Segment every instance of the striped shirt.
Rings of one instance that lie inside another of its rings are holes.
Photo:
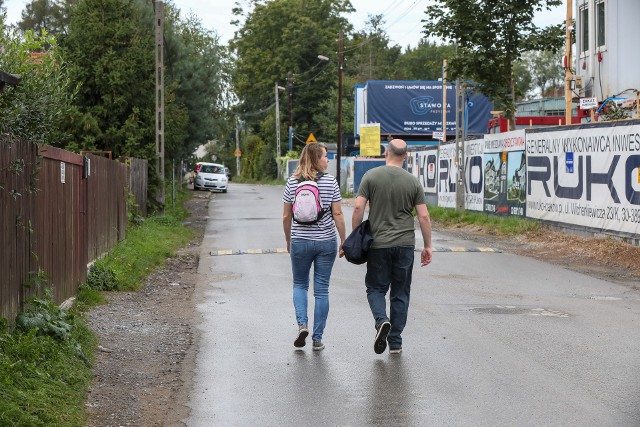
[[[341,202],[341,194],[335,177],[328,174],[323,174],[317,181],[320,193],[322,208],[328,210],[316,224],[308,225],[299,224],[292,220],[291,239],[324,240],[329,240],[336,239],[336,233],[335,222],[331,213],[331,202]],[[284,203],[293,204],[294,197],[296,188],[299,182],[292,175],[287,181],[282,199]]]

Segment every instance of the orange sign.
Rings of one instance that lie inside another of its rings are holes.
[[[241,157],[241,151],[240,149],[236,149],[234,152],[235,157]]]
[[[310,133],[310,134],[306,141],[306,144],[318,142],[313,134],[314,133]]]

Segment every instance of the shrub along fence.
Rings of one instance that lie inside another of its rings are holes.
[[[88,263],[103,254],[125,237],[127,218],[127,203],[129,182],[138,176],[146,182],[146,161],[141,161],[139,171],[134,175],[126,164],[90,154],[83,156],[60,149],[5,137],[0,140],[0,316],[12,321],[29,295],[36,290],[36,281],[46,278],[48,284],[53,286],[55,301],[59,303],[75,294],[79,285],[86,280]],[[146,197],[141,195],[143,201],[146,206]]]

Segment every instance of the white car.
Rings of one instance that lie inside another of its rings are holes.
[[[194,181],[194,190],[217,190],[226,193],[228,185],[228,179],[226,175],[224,165],[211,163],[200,162],[196,164],[196,173]]]

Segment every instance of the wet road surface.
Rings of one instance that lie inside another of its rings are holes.
[[[334,266],[330,290],[330,312],[323,340],[327,348],[317,353],[311,350],[310,339],[301,351],[292,347],[297,330],[292,301],[290,261],[287,253],[278,253],[285,245],[281,222],[283,187],[231,184],[228,194],[216,194],[210,205],[210,217],[201,250],[198,291],[202,335],[190,403],[191,415],[185,422],[190,426],[267,426],[300,425],[401,426],[494,426],[499,425],[640,426],[640,292],[509,253],[463,251],[477,245],[434,232],[434,246],[440,247],[431,266],[420,268],[417,252],[408,321],[401,355],[379,354],[373,352],[374,327],[364,288],[365,265],[355,266],[339,258]],[[351,209],[343,209],[350,230]],[[445,248],[464,248],[449,253]]]

